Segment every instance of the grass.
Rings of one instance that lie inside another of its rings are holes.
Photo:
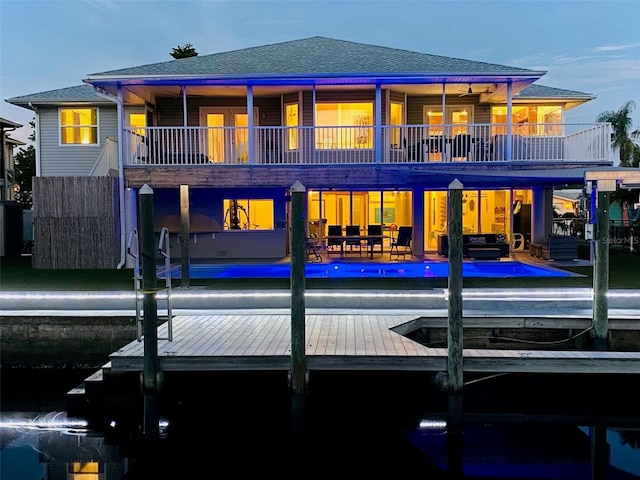
[[[114,270],[73,270],[63,269],[45,270],[31,268],[31,257],[3,257],[0,263],[0,291],[127,291],[133,289],[133,273],[132,269]],[[593,287],[593,267],[556,267],[583,275],[583,277],[523,278],[465,278],[463,282],[464,288],[558,288]],[[323,288],[340,289],[414,289],[447,288],[448,278],[355,278],[351,279],[306,279],[305,286],[309,289]],[[609,289],[638,289],[640,283],[640,255],[611,250],[610,255]],[[289,289],[289,279],[190,279],[190,286],[211,289]],[[588,253],[583,245],[580,252],[580,258],[588,258]],[[176,288],[182,284],[178,278],[172,283]],[[159,285],[163,285],[164,281],[158,281]]]

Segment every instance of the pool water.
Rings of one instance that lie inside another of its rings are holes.
[[[448,277],[448,262],[440,262],[368,263],[364,264],[334,262],[322,264],[317,263],[305,265],[305,278],[444,278]],[[503,278],[516,277],[570,277],[576,274],[558,269],[527,264],[516,261],[483,261],[463,263],[463,277]],[[230,265],[219,265],[191,264],[189,270],[190,278],[223,279],[228,278],[290,278],[290,265],[286,263],[278,264]],[[181,275],[181,267],[174,267],[171,271],[171,276],[178,279]],[[159,277],[164,279],[164,273],[160,273]]]

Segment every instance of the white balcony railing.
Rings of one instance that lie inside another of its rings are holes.
[[[610,124],[534,124],[512,125],[510,134],[506,124],[428,125],[333,127],[255,127],[251,130],[246,127],[162,127],[126,128],[123,135],[126,166],[216,165],[313,164],[340,164],[458,162],[602,162],[611,160]]]

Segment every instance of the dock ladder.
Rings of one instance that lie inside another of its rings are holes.
[[[165,286],[157,289],[156,301],[161,302],[166,302],[165,310],[158,308],[158,324],[165,320],[167,323],[167,337],[159,337],[158,340],[164,340],[173,341],[172,322],[172,298],[171,275],[169,233],[167,228],[163,227],[160,233],[160,237],[157,251],[164,259],[165,281]],[[136,325],[137,341],[141,341],[143,336],[143,327],[144,315],[143,304],[144,296],[142,290],[142,273],[141,273],[138,237],[137,229],[132,229],[129,236],[127,247],[127,253],[135,260],[133,280],[134,284],[136,315]],[[165,292],[163,296],[159,294]],[[161,311],[166,314],[160,314]]]

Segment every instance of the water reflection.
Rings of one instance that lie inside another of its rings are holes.
[[[402,478],[415,477],[433,479],[592,479],[623,480],[640,478],[640,417],[637,413],[639,395],[635,383],[623,376],[607,379],[583,377],[506,376],[472,384],[456,402],[444,392],[434,387],[426,373],[357,374],[331,372],[312,375],[304,431],[292,429],[287,390],[279,384],[248,382],[254,379],[212,375],[198,379],[199,391],[187,391],[181,384],[156,438],[144,438],[137,428],[120,428],[115,421],[99,431],[87,429],[83,419],[68,418],[61,410],[46,413],[2,412],[0,420],[0,477],[4,480],[32,480],[195,479],[214,478],[227,471],[228,478],[263,478],[271,474],[283,478],[352,476]]]

